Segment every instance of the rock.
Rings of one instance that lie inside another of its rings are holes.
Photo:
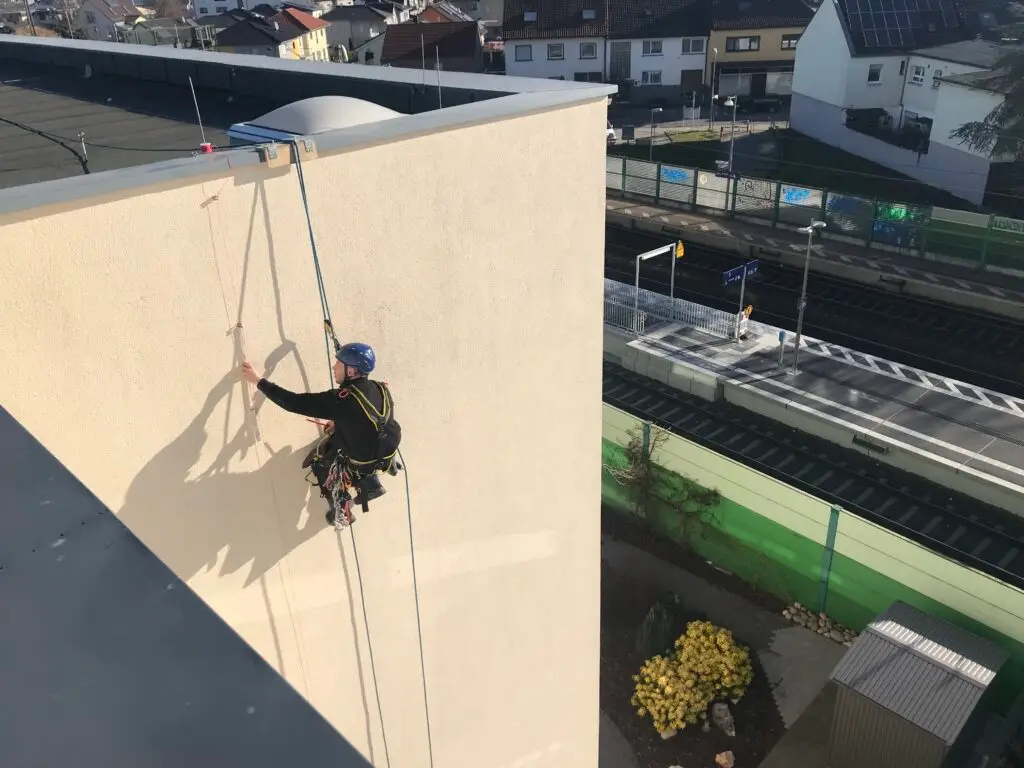
[[[801,610],[803,607],[799,602],[795,602],[794,604],[794,608],[797,610]]]
[[[847,647],[852,647],[853,643],[852,641],[846,641],[842,644]]]
[[[712,719],[715,725],[721,729],[725,734],[731,737],[735,737],[735,725],[733,717],[727,705],[723,703],[715,703],[712,707]]]
[[[659,734],[664,741],[673,737],[677,734],[677,729],[667,729],[667,730],[659,732]]]
[[[787,608],[782,613],[783,617],[787,619],[791,619],[792,615],[791,611]]]
[[[845,637],[842,633],[835,630],[832,630],[829,634],[830,639],[837,642],[845,642]]]
[[[715,763],[722,768],[733,768],[735,764],[735,759],[733,753],[730,751],[726,751],[715,755]]]

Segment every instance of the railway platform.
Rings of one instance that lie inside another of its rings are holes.
[[[802,340],[797,373],[792,373],[793,336],[765,324],[747,322],[745,339],[736,341],[731,331],[737,319],[728,313],[643,291],[635,304],[633,287],[608,280],[605,295],[605,359],[705,400],[720,400],[858,452],[1017,515],[1024,515],[1024,400],[807,337]]]
[[[869,249],[830,238],[812,243],[812,271],[966,308],[1024,321],[1024,277],[980,270],[932,259],[925,259],[895,250]],[[741,218],[732,218],[654,206],[642,201],[613,197],[610,192],[605,204],[608,224],[665,235],[667,241],[675,238],[716,249],[732,251],[745,258],[758,258],[803,268],[806,252],[806,236],[790,228],[771,227]]]

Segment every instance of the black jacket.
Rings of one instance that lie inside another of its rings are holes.
[[[377,428],[364,412],[356,398],[346,391],[351,388],[357,388],[369,401],[378,412],[382,411],[383,399],[380,386],[371,380],[365,378],[347,384],[341,389],[334,389],[318,393],[293,393],[263,378],[258,382],[258,388],[268,399],[287,411],[312,418],[333,421],[335,426],[330,442],[331,446],[340,450],[349,457],[359,461],[367,461],[373,459],[377,446]]]

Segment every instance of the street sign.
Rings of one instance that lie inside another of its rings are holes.
[[[679,259],[683,258],[685,254],[685,250],[684,245],[682,241],[678,241],[676,245],[675,252],[675,258]]]
[[[741,282],[746,278],[757,274],[759,267],[759,260],[753,260],[741,266],[728,270],[723,273],[723,285],[728,286],[737,282]]]

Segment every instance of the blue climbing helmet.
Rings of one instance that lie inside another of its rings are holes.
[[[375,353],[370,345],[363,343],[348,343],[337,349],[336,357],[343,365],[354,367],[364,375],[368,376],[375,369]]]

